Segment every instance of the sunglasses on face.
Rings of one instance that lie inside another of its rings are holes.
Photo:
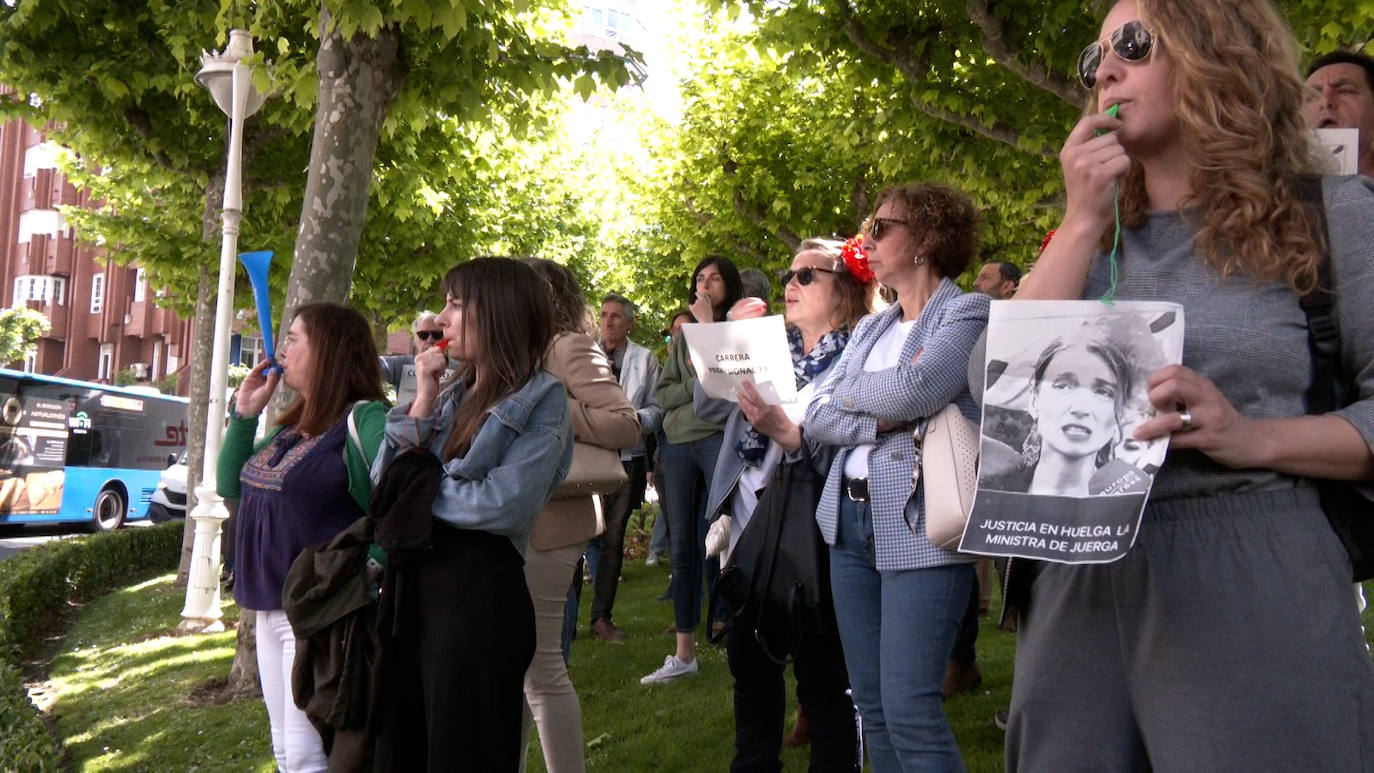
[[[895,227],[905,227],[909,224],[903,219],[874,217],[870,225],[868,231],[870,236],[876,241],[881,239]]]
[[[442,331],[417,331],[415,335],[418,339],[423,341],[427,340],[438,341],[442,339],[443,333]]]
[[[781,272],[780,277],[781,286],[786,287],[791,281],[795,277],[800,286],[808,286],[814,281],[818,272],[833,274],[839,273],[834,270],[816,267],[806,267],[795,271],[789,270]]]
[[[1098,70],[1106,54],[1107,46],[1123,61],[1129,63],[1138,63],[1148,60],[1153,50],[1153,35],[1140,20],[1134,20],[1126,23],[1106,37],[1087,46],[1080,55],[1078,63],[1078,75],[1084,88],[1092,89],[1095,85]]]

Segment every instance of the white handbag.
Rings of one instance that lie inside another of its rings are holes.
[[[965,418],[956,404],[951,403],[913,432],[917,455],[913,478],[918,474],[925,478],[924,499],[927,538],[938,547],[952,550],[958,545],[967,523],[977,482],[977,467],[979,444],[979,434],[977,426]]]
[[[629,481],[617,450],[606,448],[585,442],[575,441],[573,458],[567,477],[556,487],[552,498],[587,497],[594,495],[607,495],[616,491]]]

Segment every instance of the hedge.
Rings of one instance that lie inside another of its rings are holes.
[[[184,524],[179,520],[153,527],[127,529],[84,537],[47,542],[0,562],[0,768],[26,770],[59,770],[62,750],[28,697],[18,666],[39,652],[47,634],[63,622],[72,602],[85,602],[106,593],[176,569],[179,561]]]

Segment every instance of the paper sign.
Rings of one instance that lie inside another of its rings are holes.
[[[738,402],[736,391],[745,381],[752,381],[765,403],[775,405],[794,402],[796,398],[796,380],[782,316],[775,315],[758,318],[725,322],[682,325],[684,339],[701,386],[711,397]]]
[[[1315,130],[1316,138],[1323,161],[1323,171],[1329,174],[1352,175],[1358,173],[1358,130],[1351,128],[1323,128]]]
[[[984,555],[1024,557],[1061,563],[1107,563],[1123,557],[1136,541],[1150,487],[1167,451],[1167,437],[1144,443],[1133,438],[1136,427],[1156,414],[1147,397],[1149,374],[1161,366],[1182,361],[1183,307],[1171,303],[1119,301],[1110,306],[1097,301],[994,301],[990,308],[977,489],[959,551]]]
[[[397,388],[397,405],[406,405],[414,401],[417,394],[417,380],[416,367],[412,364],[402,366],[402,373]],[[454,369],[450,367],[445,372],[440,383],[446,383],[453,377]]]

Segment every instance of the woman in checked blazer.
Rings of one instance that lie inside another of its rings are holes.
[[[913,486],[914,426],[954,402],[971,421],[979,417],[967,384],[968,356],[987,323],[989,298],[963,292],[951,281],[965,270],[979,250],[980,213],[965,194],[944,186],[918,183],[885,189],[868,224],[870,266],[879,282],[897,293],[897,303],[859,323],[832,376],[811,404],[804,425],[809,440],[837,447],[816,515],[820,529],[831,550],[831,583],[843,648],[873,770],[963,770],[958,748],[942,709],[942,683],[957,630],[975,580],[973,559],[934,546],[925,534],[923,481]]]

